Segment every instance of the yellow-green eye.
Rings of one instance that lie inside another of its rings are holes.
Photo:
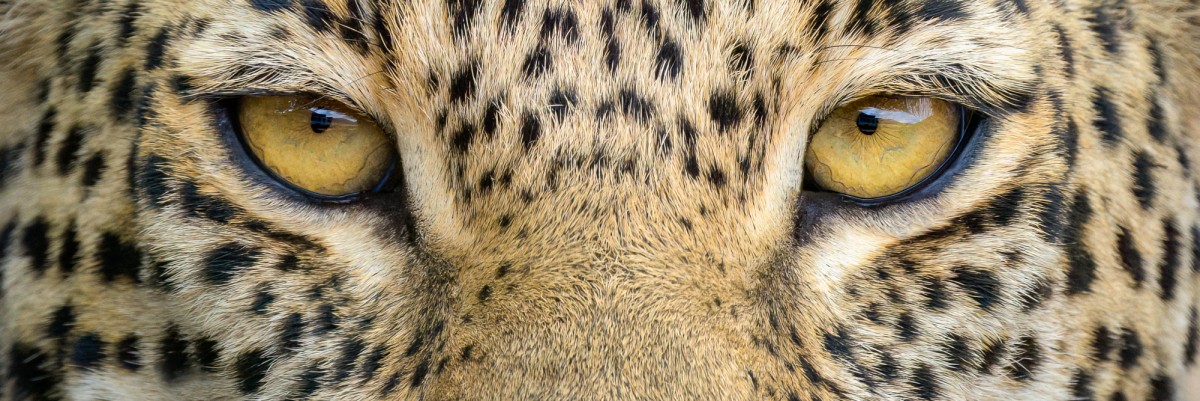
[[[339,102],[308,96],[256,96],[239,99],[235,107],[242,140],[245,146],[262,167],[274,176],[292,186],[318,195],[336,197],[362,193],[377,189],[386,181],[398,158],[396,147],[390,137],[370,118]]]
[[[874,96],[846,105],[834,111],[812,137],[806,151],[805,165],[809,175],[821,189],[863,199],[876,199],[898,194],[921,183],[940,170],[954,153],[962,134],[963,118],[961,107],[953,103],[928,97],[906,97]]]

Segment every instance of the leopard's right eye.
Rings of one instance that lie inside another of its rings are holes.
[[[877,201],[900,196],[937,177],[947,164],[952,162],[956,149],[966,133],[966,111],[958,104],[928,97],[873,96],[836,109],[811,138],[807,150],[805,165],[811,178],[820,189],[864,201]]]
[[[371,118],[339,102],[314,97],[299,96],[252,96],[238,99],[233,107],[236,117],[240,140],[261,168],[285,185],[320,198],[340,198],[383,189],[398,163],[398,153],[393,141]]]

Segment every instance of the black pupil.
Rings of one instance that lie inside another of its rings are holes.
[[[856,121],[857,126],[861,133],[867,135],[871,135],[875,133],[878,127],[879,121],[877,117],[861,112],[860,112]]]
[[[310,126],[313,132],[318,133],[322,133],[328,129],[333,124],[333,118],[332,113],[328,110],[318,108],[312,110],[310,121]]]

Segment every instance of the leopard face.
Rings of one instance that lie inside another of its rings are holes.
[[[1020,400],[1187,400],[1197,349],[1198,197],[1190,167],[1200,123],[1188,109],[1200,104],[1200,8],[1186,1],[743,0],[533,1],[202,0],[187,2],[124,0],[9,0],[0,11],[0,212],[0,400],[396,399]],[[866,146],[867,140],[926,145],[907,165],[892,157],[908,145]],[[874,152],[883,165],[837,152]],[[856,140],[820,136],[841,126]]]

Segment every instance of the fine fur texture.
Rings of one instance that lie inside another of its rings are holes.
[[[545,0],[189,0],[0,0],[0,400],[412,399],[439,400],[587,399],[592,400],[1187,400],[1197,352],[1200,252],[1197,182],[1188,165],[1200,161],[1200,14],[1195,0]],[[868,208],[804,188],[803,159],[807,138],[833,108],[873,94],[927,95],[958,102],[986,117],[961,158],[940,185],[910,199]],[[349,204],[319,203],[278,185],[248,161],[233,137],[221,99],[256,93],[308,93],[338,99],[370,114],[397,139],[404,183],[399,189]]]

